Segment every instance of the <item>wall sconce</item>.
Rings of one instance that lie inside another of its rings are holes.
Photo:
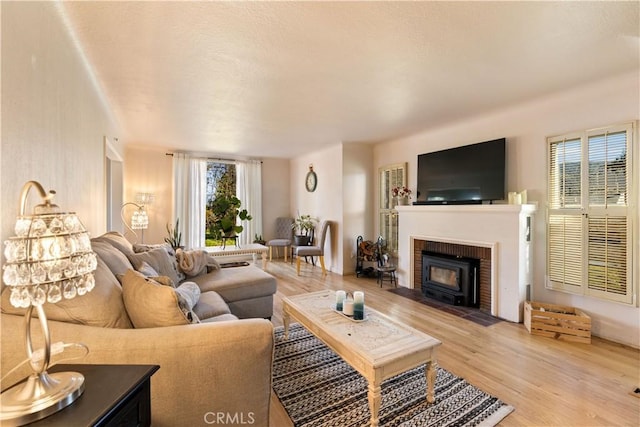
[[[47,373],[51,356],[51,340],[43,304],[47,302],[52,304],[86,294],[96,286],[93,272],[97,266],[96,254],[92,250],[89,235],[74,212],[61,212],[58,206],[51,203],[56,191],[46,192],[37,181],[28,181],[22,188],[19,213],[14,229],[16,235],[5,242],[5,253],[6,262],[3,268],[3,281],[11,290],[10,301],[13,306],[27,308],[25,319],[27,356],[34,373],[21,382],[3,392],[0,399],[0,424],[19,425],[30,423],[52,414],[69,405],[84,392],[84,376],[78,372]],[[31,336],[31,321],[34,308],[37,312],[44,339],[44,348],[34,352]],[[27,196],[32,186],[37,189],[44,202],[35,206],[31,216],[25,215]]]

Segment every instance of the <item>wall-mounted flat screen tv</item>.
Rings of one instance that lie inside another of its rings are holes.
[[[497,200],[504,200],[506,193],[506,138],[494,140],[418,155],[417,170],[417,198],[414,204],[471,204]]]

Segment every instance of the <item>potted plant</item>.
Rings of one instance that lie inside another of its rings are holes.
[[[179,218],[176,219],[175,227],[168,223],[166,224],[166,228],[168,235],[164,240],[168,244],[175,250],[185,248],[181,244],[181,233],[179,230]]]
[[[249,221],[253,218],[246,209],[240,209],[241,205],[241,201],[235,196],[220,195],[212,201],[212,219],[209,225],[212,232],[225,237],[231,237],[241,233],[244,229],[242,225],[237,224],[237,219]]]
[[[255,239],[254,237],[253,243],[255,243],[265,245],[266,241],[263,239],[262,235],[255,234]]]
[[[307,214],[303,215],[299,215],[294,221],[291,228],[295,231],[294,240],[296,246],[301,246],[308,245],[310,237],[309,235],[311,230],[315,229],[315,223],[319,220]]]

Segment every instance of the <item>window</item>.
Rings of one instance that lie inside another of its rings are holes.
[[[220,195],[225,195],[229,197],[236,195],[236,164],[228,162],[219,162],[211,160],[207,162],[206,185],[206,230],[205,235],[206,245],[210,246],[218,244],[221,237],[220,230],[216,230],[212,225],[216,222],[216,217],[214,213],[213,206],[215,199]]]
[[[631,190],[631,141],[634,127],[628,124],[556,137],[548,138],[549,157],[547,227],[547,288],[621,302],[633,303],[632,275],[632,222],[633,214],[630,202]]]
[[[394,209],[394,200],[392,196],[392,188],[406,185],[406,163],[384,166],[379,169],[379,186],[380,190],[379,223],[380,234],[387,243],[387,250],[393,254],[396,254],[398,249],[398,217],[397,213]]]

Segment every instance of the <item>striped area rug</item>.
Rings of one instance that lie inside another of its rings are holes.
[[[273,389],[296,427],[329,426],[344,427],[369,425],[370,417],[367,396],[367,381],[331,350],[299,324],[291,324],[288,341],[284,339],[282,326],[275,329],[276,344],[273,374]],[[426,380],[424,365],[387,380],[382,385],[382,402],[380,412],[380,426],[494,426],[515,409],[494,397],[489,395],[442,368],[438,368],[435,389],[436,401],[432,404],[426,403]]]

